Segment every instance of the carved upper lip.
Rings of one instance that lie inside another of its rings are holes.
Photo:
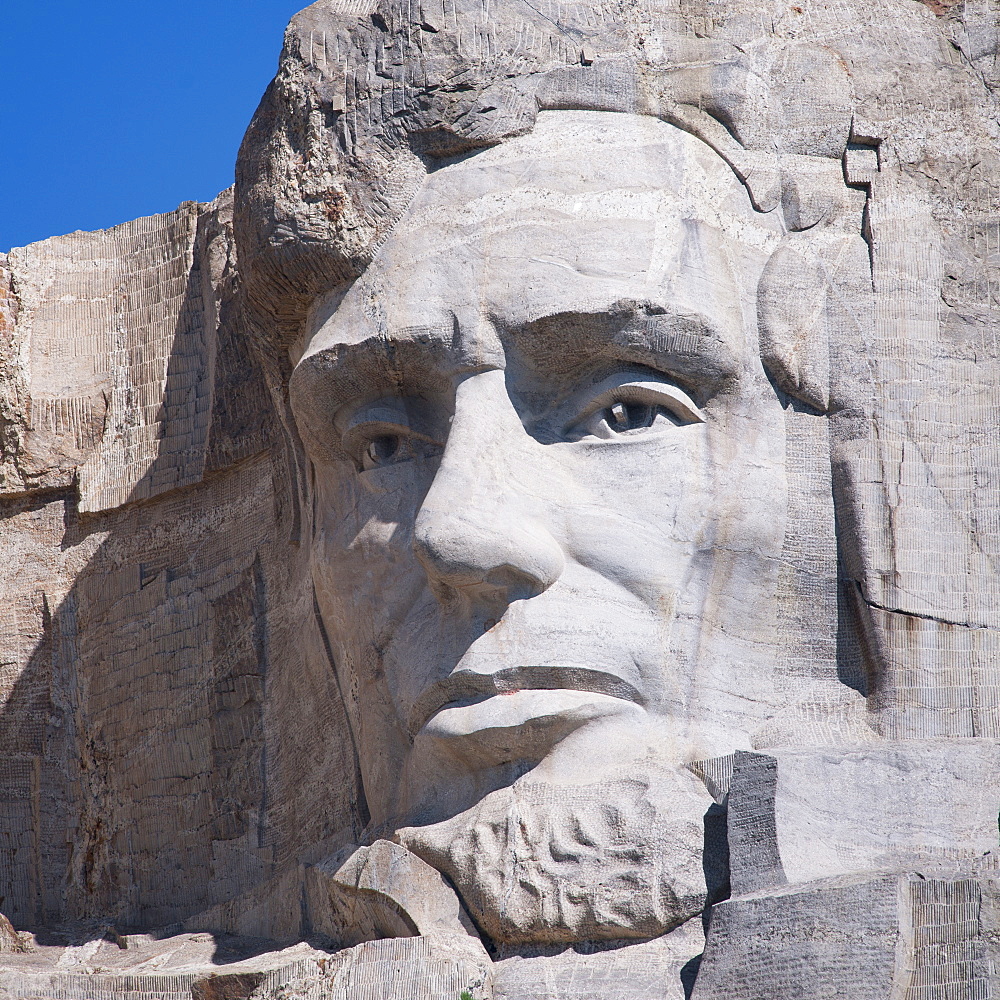
[[[410,731],[415,734],[438,712],[445,707],[472,704],[494,696],[529,690],[568,690],[599,694],[643,705],[646,701],[633,685],[616,674],[601,669],[579,666],[525,665],[508,667],[487,673],[464,669],[457,670],[443,680],[429,687],[417,700],[410,714]]]

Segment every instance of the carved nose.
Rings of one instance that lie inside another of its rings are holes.
[[[414,549],[438,598],[445,601],[461,594],[474,602],[495,607],[539,595],[559,578],[564,566],[563,550],[541,522],[545,512],[536,508],[544,504],[536,488],[529,494],[522,486],[532,481],[537,488],[539,456],[531,452],[542,447],[527,435],[507,396],[502,372],[484,372],[466,379],[457,389],[456,410],[441,464],[415,521]]]
[[[511,518],[497,517],[487,520],[488,511],[481,507],[473,512],[444,511],[424,508],[418,517],[414,543],[416,554],[439,596],[451,596],[451,592],[461,594],[478,603],[507,605],[513,601],[537,596],[558,579],[563,567],[563,557],[558,545],[547,534],[516,523]]]

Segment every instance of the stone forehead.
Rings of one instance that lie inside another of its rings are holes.
[[[776,220],[753,210],[745,191],[726,162],[702,142],[663,121],[629,114],[576,111],[542,112],[534,131],[430,173],[408,210],[383,244],[395,266],[401,252],[416,259],[431,256],[459,242],[473,248],[512,228],[570,222],[600,228],[629,220],[646,223],[657,244],[657,258],[672,258],[693,224],[704,223],[761,252],[770,250],[778,227]],[[381,270],[387,255],[381,251],[375,256],[373,272]],[[564,155],[567,148],[575,150],[572,158]]]
[[[705,144],[663,121],[633,114],[581,111],[540,112],[535,128],[529,133],[464,158],[429,175],[398,228],[406,230],[419,215],[424,224],[436,215],[453,215],[457,206],[478,204],[478,217],[482,218],[511,209],[512,192],[517,191],[525,207],[533,203],[542,208],[569,200],[574,210],[599,216],[631,213],[626,200],[630,195],[639,198],[652,192],[675,203],[678,212],[691,217],[715,221],[734,213],[747,217],[753,214],[748,197],[727,163]]]
[[[666,123],[628,114],[559,111],[541,114],[534,132],[442,168],[430,174],[402,220],[393,229],[338,317],[322,309],[315,312],[310,355],[332,343],[358,343],[377,331],[394,339],[420,339],[425,329],[461,324],[464,337],[472,336],[487,312],[514,323],[575,310],[598,313],[627,301],[648,301],[679,315],[700,315],[738,338],[746,325],[739,303],[750,300],[763,263],[779,238],[777,220],[754,211],[744,189],[724,160],[697,139]]]

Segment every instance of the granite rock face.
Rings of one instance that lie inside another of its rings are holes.
[[[1000,10],[992,1],[841,0],[524,3],[519,0],[320,0],[297,15],[238,158],[236,187],[212,203],[10,251],[0,271],[0,996],[41,998],[170,997],[347,1000],[378,997],[519,1000],[883,998],[983,1000],[997,993],[1000,709],[1000,127]]]

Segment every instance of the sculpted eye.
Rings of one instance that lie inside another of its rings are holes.
[[[421,421],[409,412],[406,399],[390,398],[362,404],[338,415],[335,421],[344,451],[352,458],[358,471],[362,473],[395,465],[420,458],[428,458],[440,453],[441,445],[422,429]]]
[[[611,440],[644,433],[654,430],[704,422],[704,417],[694,402],[682,390],[668,383],[649,380],[622,380],[621,376],[615,376],[593,388],[580,413],[566,431],[566,437],[572,440],[580,440],[590,437]]]
[[[344,436],[343,443],[346,451],[353,456],[358,472],[365,472],[405,462],[427,454],[432,450],[432,443],[411,428],[381,420],[357,422]]]
[[[403,438],[398,435],[381,435],[370,440],[363,453],[361,465],[364,471],[383,465],[402,460],[406,456],[402,454],[405,450]]]
[[[642,430],[653,426],[660,417],[666,418],[672,423],[678,423],[674,415],[662,407],[643,404],[617,402],[611,406],[594,414],[591,423],[604,430],[617,434],[623,434],[633,431]],[[603,433],[599,435],[605,437],[610,435]]]

